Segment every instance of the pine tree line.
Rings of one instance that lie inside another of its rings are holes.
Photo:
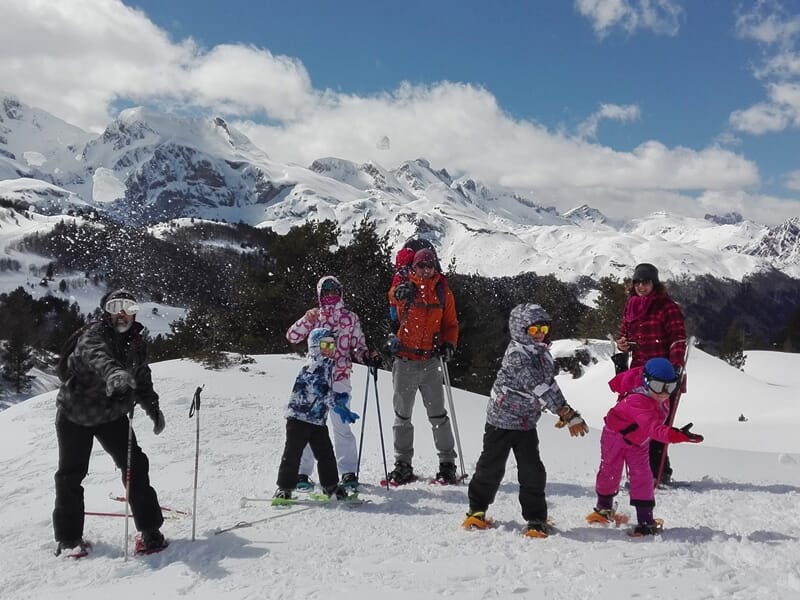
[[[58,281],[62,293],[77,285],[123,286],[155,302],[189,307],[186,316],[171,324],[172,333],[151,339],[151,360],[193,357],[214,365],[224,364],[225,353],[249,354],[303,352],[303,348],[291,348],[284,336],[289,326],[316,302],[316,284],[321,275],[335,274],[344,284],[346,304],[360,316],[370,347],[382,348],[388,334],[387,290],[393,274],[393,254],[386,235],[378,235],[375,223],[364,220],[349,232],[347,245],[337,224],[329,221],[305,223],[283,235],[241,224],[199,222],[161,231],[157,237],[144,228],[124,227],[108,220],[89,224],[59,223],[50,233],[29,235],[19,243],[19,250],[52,258],[43,271],[43,283]],[[624,284],[606,277],[596,281],[586,277],[575,283],[561,282],[555,276],[526,273],[511,277],[493,278],[457,273],[457,256],[447,275],[456,300],[461,332],[458,351],[449,371],[455,386],[485,394],[491,385],[508,341],[507,316],[517,302],[539,302],[553,317],[553,338],[601,338],[616,330],[627,294]],[[774,270],[750,276],[742,282],[703,277],[668,282],[669,293],[682,305],[689,332],[699,337],[707,349],[736,364],[743,348],[800,349],[800,313],[796,305],[800,283]],[[7,373],[17,373],[15,386],[24,384],[26,352],[58,352],[61,342],[90,315],[80,315],[77,308],[49,295],[35,302],[22,288],[0,296],[0,319],[6,351],[0,358]],[[578,356],[562,362],[562,367],[577,373],[589,357]],[[580,300],[593,297],[592,309]]]

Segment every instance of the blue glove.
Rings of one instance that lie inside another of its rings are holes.
[[[390,334],[387,340],[385,348],[387,353],[392,356],[399,350],[400,345],[400,341],[398,337],[394,334]]]
[[[340,418],[343,423],[348,424],[353,424],[360,418],[359,415],[353,412],[348,409],[343,405],[338,404],[332,409]]]

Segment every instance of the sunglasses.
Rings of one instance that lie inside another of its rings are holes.
[[[655,393],[660,394],[666,393],[671,394],[677,389],[678,383],[677,381],[671,382],[667,382],[656,380],[646,379],[647,387]]]
[[[421,262],[414,265],[415,270],[416,269],[432,269],[435,267],[434,263],[426,262]]]
[[[340,290],[333,288],[329,288],[331,289],[323,289],[321,292],[321,296],[340,296]]]
[[[105,311],[110,314],[114,315],[119,313],[123,313],[129,316],[133,316],[139,311],[139,307],[135,301],[127,298],[110,299],[105,305]]]
[[[537,335],[540,331],[544,335],[548,334],[550,330],[550,326],[546,324],[540,325],[533,324],[535,325],[531,325],[527,328],[527,332],[532,336]]]
[[[637,280],[633,280],[633,285],[641,285],[648,284],[652,283],[652,281],[648,279],[643,280],[641,279],[635,279]]]
[[[319,346],[321,350],[330,350],[335,349],[336,343],[335,341],[331,340],[323,340],[319,342]]]

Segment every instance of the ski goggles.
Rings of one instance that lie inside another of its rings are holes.
[[[678,381],[666,382],[658,380],[652,379],[645,379],[647,387],[655,393],[660,394],[664,393],[671,394],[676,390],[679,383]]]
[[[536,335],[539,333],[546,335],[550,332],[550,326],[546,324],[533,324],[535,325],[530,325],[527,329],[528,334],[532,336]]]
[[[415,269],[433,269],[435,268],[435,264],[431,262],[420,262],[413,265]]]
[[[324,339],[319,341],[319,348],[322,350],[330,350],[335,349],[336,345],[335,340],[329,339]]]
[[[139,311],[139,307],[135,300],[127,298],[117,298],[108,301],[105,305],[105,311],[110,314],[117,314],[121,312],[129,316],[133,316]]]

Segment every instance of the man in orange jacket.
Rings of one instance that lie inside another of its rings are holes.
[[[452,428],[444,403],[440,357],[447,362],[452,358],[458,338],[458,325],[454,297],[443,276],[436,271],[436,257],[430,249],[424,248],[415,253],[409,280],[391,289],[388,298],[397,308],[400,325],[396,335],[398,339],[392,372],[394,389],[393,402],[395,417],[393,428],[395,459],[395,469],[389,473],[389,482],[398,486],[416,480],[412,467],[414,430],[411,418],[417,391],[421,393],[431,427],[440,463],[436,478],[445,483],[457,483],[455,460],[457,456]]]

